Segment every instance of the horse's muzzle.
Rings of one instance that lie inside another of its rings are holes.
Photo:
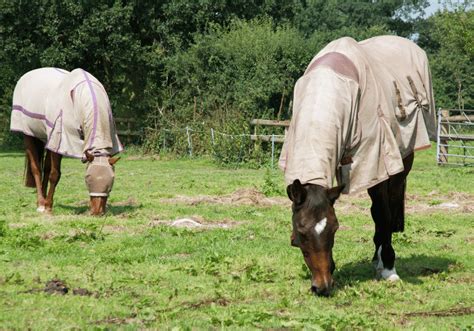
[[[313,285],[311,287],[311,291],[314,295],[319,296],[329,297],[331,293],[331,287],[325,288],[318,288],[317,286]]]
[[[103,215],[106,211],[107,197],[102,197],[90,196],[90,211],[91,215],[98,216]]]

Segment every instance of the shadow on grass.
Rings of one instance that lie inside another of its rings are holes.
[[[12,152],[8,152],[0,151],[0,158],[23,158],[25,157],[24,153],[11,151]]]
[[[123,214],[132,213],[143,206],[140,204],[120,204],[120,203],[116,205],[112,204],[107,205],[107,210],[106,214],[115,216]],[[89,216],[89,205],[82,205],[78,206],[70,205],[58,204],[57,207],[65,210],[75,215],[80,215]]]
[[[397,258],[395,264],[398,274],[404,282],[407,282],[413,284],[420,284],[424,281],[419,278],[448,271],[450,266],[455,264],[456,260],[435,256],[429,256],[422,254],[424,255],[415,255],[408,257]],[[334,276],[337,287],[350,286],[354,284],[375,279],[375,271],[371,261],[365,260],[360,260],[360,261],[349,263],[344,265],[335,272]]]

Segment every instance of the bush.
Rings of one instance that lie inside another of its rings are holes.
[[[232,164],[253,161],[260,162],[270,150],[265,144],[260,150],[252,151],[249,122],[253,118],[290,118],[289,106],[294,82],[304,69],[314,52],[307,49],[304,39],[297,30],[288,26],[275,27],[270,18],[248,21],[234,20],[229,28],[214,26],[207,35],[197,35],[189,49],[168,58],[166,64],[167,76],[173,89],[170,93],[171,97],[165,100],[163,106],[153,114],[153,120],[146,121],[153,124],[147,131],[145,144],[155,151],[160,150],[165,146],[179,155],[189,153],[187,136],[183,130],[189,125],[193,130],[191,136],[194,154],[203,153],[211,154],[219,163]],[[210,128],[214,128],[216,132],[213,143],[211,139]]]

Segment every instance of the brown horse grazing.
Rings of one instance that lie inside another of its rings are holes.
[[[375,225],[375,252],[373,258],[377,277],[391,281],[400,280],[395,268],[395,252],[392,246],[392,233],[404,231],[404,209],[406,178],[413,164],[414,151],[429,147],[436,134],[434,116],[435,112],[430,75],[426,54],[410,40],[393,36],[380,36],[358,43],[350,38],[341,38],[330,43],[314,58],[295,86],[293,115],[280,158],[280,166],[284,170],[288,196],[292,202],[292,219],[293,229],[291,244],[300,248],[312,276],[312,292],[318,295],[328,296],[333,286],[332,275],[335,269],[332,251],[338,223],[334,208],[335,200],[343,193],[352,193],[367,189],[372,202],[371,212]],[[338,182],[338,186],[333,187],[334,180]]]
[[[76,69],[71,72],[55,68],[41,68],[29,72],[20,78],[14,90],[13,107],[11,118],[11,130],[23,133],[26,153],[25,174],[25,186],[36,188],[38,212],[52,212],[54,192],[61,176],[61,164],[62,156],[81,158],[87,165],[85,178],[90,197],[90,210],[92,215],[99,215],[105,212],[107,199],[112,188],[114,180],[114,164],[119,160],[111,156],[123,150],[116,133],[108,97],[101,83],[89,73],[81,69]]]

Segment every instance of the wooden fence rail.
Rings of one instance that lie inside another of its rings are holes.
[[[142,131],[138,130],[139,121],[134,118],[114,118],[117,129],[118,136],[126,142],[130,142],[137,139],[143,135]]]
[[[254,128],[253,136],[251,134],[251,140],[256,141],[264,141],[268,142],[270,141],[274,142],[283,143],[284,141],[285,135],[277,134],[279,135],[258,134],[258,126],[281,127],[285,127],[285,134],[288,127],[289,127],[290,121],[287,120],[283,121],[274,120],[260,119],[253,119],[249,122]]]

